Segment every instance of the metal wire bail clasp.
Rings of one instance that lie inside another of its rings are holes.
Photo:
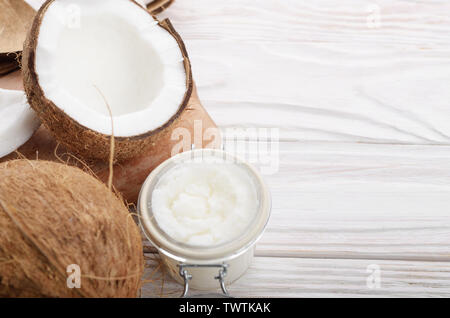
[[[192,278],[192,275],[189,274],[187,268],[219,268],[218,276],[213,277],[217,280],[219,280],[220,286],[224,296],[230,297],[227,289],[225,285],[225,279],[227,272],[228,264],[222,264],[178,264],[179,270],[179,275],[183,278],[184,282],[184,291],[180,298],[186,298],[189,290],[189,282]]]

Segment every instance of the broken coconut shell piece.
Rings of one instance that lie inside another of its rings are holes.
[[[175,0],[156,0],[149,3],[148,2],[147,9],[153,14],[158,14],[160,13],[169,7],[174,1]]]
[[[4,75],[19,68],[20,66],[20,56],[27,33],[32,23],[35,12],[24,0],[0,0],[0,76]]]
[[[79,297],[138,297],[144,266],[142,240],[139,229],[124,203],[107,187],[94,177],[78,168],[68,166],[64,164],[24,159],[10,161],[0,164],[0,261],[0,297],[60,297],[64,298]],[[76,279],[70,273],[81,273],[81,279],[77,286]]]
[[[46,127],[50,130],[57,140],[82,157],[109,160],[111,135],[115,138],[115,161],[122,161],[142,153],[145,148],[158,142],[166,134],[185,110],[192,93],[193,84],[190,62],[183,42],[168,20],[159,22],[147,11],[134,1],[130,0],[76,0],[58,1],[50,0],[42,6],[36,16],[24,47],[23,60],[24,87],[30,104]],[[79,8],[79,19],[64,20],[65,6],[74,5]]]
[[[0,56],[0,76],[6,75],[20,68],[20,64],[17,60],[16,58],[11,58],[11,57],[7,55],[5,56]],[[19,59],[21,54],[12,53],[10,54],[16,55]]]
[[[137,2],[148,9],[150,13],[154,14],[158,14],[163,11],[171,5],[174,1],[175,0],[134,0]],[[44,4],[46,0],[28,0],[29,4],[37,11]]]

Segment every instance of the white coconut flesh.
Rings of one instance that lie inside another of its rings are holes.
[[[21,91],[0,89],[0,158],[5,156],[16,150],[28,140],[39,126],[39,121],[33,110],[28,105],[25,93]]]
[[[38,83],[46,97],[68,116],[83,126],[102,134],[111,135],[112,129],[109,108],[113,114],[114,136],[119,137],[128,137],[142,135],[161,127],[175,115],[182,104],[187,87],[186,74],[182,52],[175,38],[166,30],[159,26],[157,21],[140,6],[129,0],[58,0],[50,4],[42,20],[37,41],[35,67],[38,78]]]

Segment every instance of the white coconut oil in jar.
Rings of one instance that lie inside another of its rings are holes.
[[[245,169],[235,164],[215,163],[197,163],[193,162],[173,167],[162,176],[152,193],[152,210],[157,223],[165,233],[175,240],[192,246],[211,246],[220,244],[234,239],[244,232],[256,215],[258,207],[258,199],[255,184]]]
[[[151,173],[142,187],[138,203],[141,225],[145,234],[158,250],[171,275],[179,282],[185,285],[185,295],[189,286],[202,290],[218,289],[219,285],[226,294],[225,285],[233,282],[247,270],[253,257],[254,246],[262,234],[270,215],[270,195],[258,172],[248,164],[220,150],[200,149],[179,154],[164,162]]]

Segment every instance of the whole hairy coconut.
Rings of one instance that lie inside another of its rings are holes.
[[[140,232],[124,204],[103,184],[95,178],[79,169],[61,164],[42,161],[15,160],[0,164],[0,297],[136,297],[139,291],[144,262]],[[76,286],[76,269],[73,265],[79,266],[81,276],[79,288],[68,288]]]

